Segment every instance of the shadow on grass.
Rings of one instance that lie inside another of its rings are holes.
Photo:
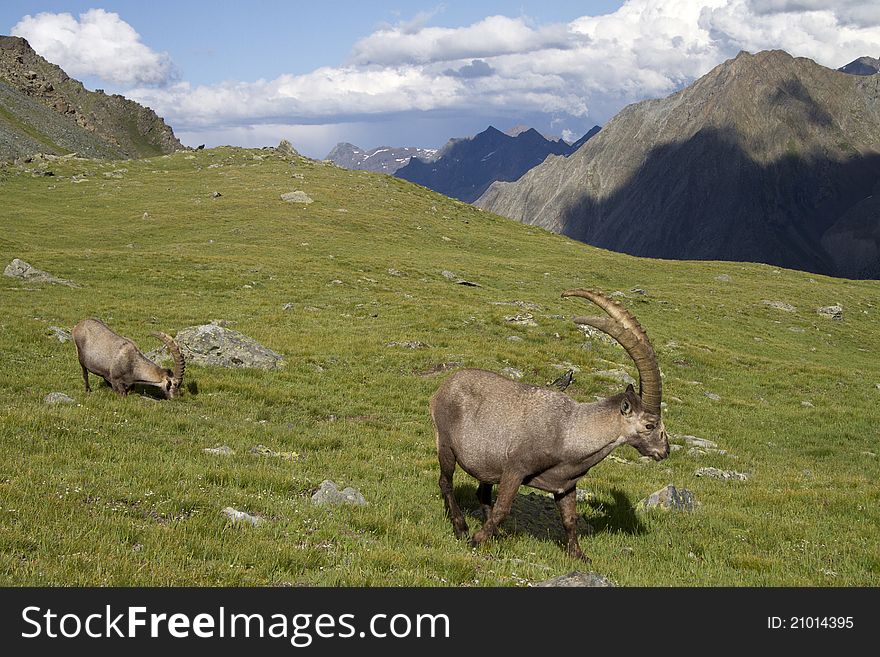
[[[541,540],[550,539],[564,546],[566,538],[558,509],[553,497],[536,492],[519,492],[514,500],[510,513],[500,525],[503,532],[515,535],[528,535]],[[578,536],[588,536],[604,532],[612,533],[643,534],[646,530],[628,496],[621,489],[614,488],[609,491],[611,497],[610,501],[593,497],[578,504],[580,511],[587,505],[591,510],[590,514],[579,513],[577,523]],[[455,497],[467,517],[472,529],[475,519],[482,523],[485,519],[476,495],[476,485],[464,484],[455,486]]]

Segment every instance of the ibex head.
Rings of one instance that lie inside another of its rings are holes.
[[[162,368],[164,375],[162,380],[156,384],[164,394],[167,399],[173,399],[178,398],[181,394],[181,390],[185,369],[185,361],[175,340],[168,335],[162,332],[154,332],[150,334],[158,338],[164,342],[168,349],[174,361],[174,369]]]
[[[573,317],[576,324],[593,326],[606,333],[622,345],[637,367],[639,374],[639,391],[637,395],[632,385],[628,386],[625,392],[609,399],[619,405],[620,418],[623,425],[622,435],[627,437],[627,442],[643,455],[659,461],[669,455],[668,437],[661,416],[662,385],[657,359],[646,332],[631,313],[615,301],[598,292],[584,289],[572,289],[563,292],[562,297],[577,296],[590,300],[608,313],[608,317]]]

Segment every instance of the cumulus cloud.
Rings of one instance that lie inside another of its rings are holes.
[[[11,34],[25,38],[37,52],[51,62],[58,65],[73,77],[96,77],[120,85],[163,85],[174,77],[174,67],[168,54],[155,52],[143,43],[139,34],[117,14],[100,9],[90,9],[76,18],[68,13],[40,13],[34,16],[26,15],[11,29]]]
[[[177,130],[194,132],[237,130],[239,134],[262,134],[254,125],[359,125],[392,115],[397,122],[431,114],[474,114],[510,117],[514,123],[522,116],[543,115],[547,124],[576,135],[595,123],[604,123],[627,103],[669,95],[743,50],[783,49],[835,69],[862,55],[880,55],[880,5],[872,0],[843,0],[834,4],[818,0],[628,0],[615,13],[579,17],[565,24],[541,25],[525,17],[490,16],[461,28],[430,26],[431,15],[379,28],[353,45],[349,61],[343,66],[323,67],[302,75],[282,75],[274,79],[198,85],[183,82],[156,89],[145,79],[127,95],[158,110]],[[324,133],[312,128],[308,133],[316,138]],[[139,43],[136,32],[129,40]]]

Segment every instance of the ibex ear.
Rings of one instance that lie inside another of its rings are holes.
[[[631,394],[635,394],[635,392],[634,388],[632,384],[628,384],[626,390],[624,391],[628,394],[633,393]]]
[[[625,397],[621,400],[620,409],[621,414],[628,417],[632,414],[632,406],[628,399]]]

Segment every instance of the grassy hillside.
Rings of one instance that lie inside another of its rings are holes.
[[[557,512],[524,487],[498,538],[477,551],[454,539],[440,495],[428,399],[447,374],[440,364],[518,369],[526,381],[544,385],[571,363],[581,369],[568,392],[580,401],[619,391],[620,383],[591,372],[632,366],[621,348],[585,337],[569,320],[588,306],[558,297],[569,286],[626,292],[625,302],[648,330],[661,361],[667,429],[715,441],[727,454],[689,454],[686,446],[659,463],[645,463],[627,446],[593,469],[578,485],[592,495],[578,507],[594,531],[580,540],[595,569],[620,585],[731,586],[880,586],[880,504],[878,442],[880,283],[839,280],[759,265],[645,260],[606,252],[477,210],[397,179],[262,151],[216,149],[127,162],[54,161],[51,178],[10,166],[0,170],[0,193],[5,219],[0,241],[0,267],[17,257],[81,286],[71,288],[0,277],[0,585],[520,585],[584,567],[563,554]],[[137,395],[119,398],[102,384],[86,395],[73,346],[50,337],[48,326],[66,326],[96,315],[147,350],[159,343],[148,335],[219,319],[286,356],[286,367],[272,372],[188,366],[188,394],[174,403]],[[636,511],[637,501],[669,483],[691,490],[701,506],[694,512]],[[325,478],[362,491],[367,507],[314,507],[309,497]],[[752,474],[747,482],[695,477],[696,468],[711,466]],[[234,524],[220,512],[227,505],[266,518],[260,527]],[[475,507],[475,482],[459,470],[455,480],[462,505]],[[279,195],[301,188],[315,200],[309,205],[285,203]],[[824,319],[815,309],[836,302],[844,307],[843,321]],[[251,454],[256,444],[297,455],[293,460]],[[66,392],[78,403],[49,405],[42,400],[50,391]],[[232,447],[233,456],[211,456],[202,450],[219,445]],[[535,326],[518,325],[505,318],[529,313]],[[762,301],[786,301],[795,311],[774,309]]]

